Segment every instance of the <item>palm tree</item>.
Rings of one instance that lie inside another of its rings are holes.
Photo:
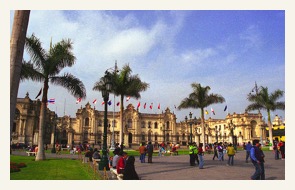
[[[12,130],[15,113],[15,109],[16,105],[18,91],[20,79],[22,63],[24,48],[27,30],[28,24],[29,22],[30,10],[16,10],[14,14],[14,18],[11,37],[10,44],[10,135],[12,134]]]
[[[123,66],[122,70],[117,74],[116,72],[112,73],[111,75],[113,83],[112,90],[111,90],[116,96],[120,96],[120,103],[121,101],[120,108],[120,126],[121,124],[120,132],[120,136],[121,150],[123,150],[123,113],[124,105],[123,101],[125,96],[128,96],[133,97],[137,99],[141,97],[140,92],[145,91],[149,86],[149,84],[141,81],[140,77],[137,75],[131,75],[132,71],[129,65],[127,64],[127,65]],[[93,88],[93,90],[97,90],[102,91],[104,87],[102,86],[104,85],[103,78],[98,82],[96,82]]]
[[[280,90],[275,90],[273,93],[269,94],[268,89],[269,88],[261,86],[258,93],[257,94],[253,94],[249,93],[247,99],[253,104],[248,105],[246,109],[246,111],[258,110],[262,109],[267,111],[268,118],[269,136],[270,143],[273,144],[272,126],[270,114],[271,111],[274,111],[278,109],[283,110],[285,110],[285,102],[283,101],[277,101],[284,95],[284,91]],[[272,146],[270,146],[271,151],[272,150]]]
[[[74,97],[85,98],[86,96],[86,91],[83,83],[76,77],[69,73],[65,73],[62,75],[58,75],[64,67],[70,67],[75,64],[76,59],[72,52],[72,43],[70,39],[65,39],[52,46],[50,43],[50,48],[48,52],[41,47],[41,42],[33,33],[32,36],[26,38],[26,48],[31,58],[31,62],[25,62],[22,67],[21,80],[30,79],[39,82],[43,82],[43,89],[39,122],[38,152],[36,157],[36,161],[45,160],[44,146],[44,139],[43,139],[45,120],[48,99],[47,96],[49,87],[49,83],[61,86],[67,89]]]
[[[222,103],[226,100],[220,95],[216,94],[208,94],[210,89],[212,89],[208,86],[202,87],[201,84],[197,83],[192,83],[191,85],[193,89],[193,91],[189,96],[188,98],[183,99],[178,107],[178,109],[189,108],[193,108],[197,109],[200,108],[201,110],[201,122],[202,132],[203,148],[205,151],[205,134],[204,121],[205,123],[204,116],[204,108],[207,107],[212,104],[218,103]]]

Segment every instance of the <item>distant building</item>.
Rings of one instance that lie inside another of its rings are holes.
[[[142,113],[130,103],[123,112],[123,124],[124,144],[128,147],[137,147],[140,143],[150,141],[154,144],[165,142],[167,144],[173,143],[185,146],[190,142],[190,133],[192,133],[193,141],[198,143],[202,142],[201,136],[203,132],[201,128],[201,119],[196,119],[190,128],[190,121],[186,122],[184,121],[176,122],[176,115],[167,108],[160,113],[154,114]],[[103,136],[104,111],[100,111],[91,106],[88,102],[77,110],[75,117],[66,116],[58,117],[54,112],[47,109],[44,139],[44,144],[52,145],[57,142],[66,145],[70,145],[82,143],[87,143],[93,145],[98,145],[103,143]],[[210,117],[205,120],[205,143],[224,142],[229,142],[240,145],[244,142],[260,139],[262,143],[266,143],[266,125],[262,118],[261,113],[255,114],[246,113],[240,114],[228,114],[225,119],[213,119]],[[38,143],[38,128],[41,102],[38,100],[30,100],[28,92],[26,97],[17,99],[16,113],[12,133],[12,143],[24,143],[30,145]],[[107,143],[110,147],[113,136],[116,143],[119,143],[120,121],[120,116],[119,112],[108,111],[107,116],[108,120],[107,135]]]
[[[273,140],[278,141],[276,142],[283,140],[281,141],[285,141],[285,121],[281,120],[283,119],[281,118],[277,115],[276,115],[272,123],[273,127],[272,128]],[[269,140],[269,129],[270,128],[266,127],[267,140]]]

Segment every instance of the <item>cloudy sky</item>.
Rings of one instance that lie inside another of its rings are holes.
[[[253,89],[256,81],[258,86],[268,87],[270,92],[279,89],[285,91],[285,11],[260,11],[256,10],[244,11],[199,10],[193,11],[91,11],[87,10],[83,11],[31,11],[27,35],[29,36],[33,33],[41,40],[43,48],[48,50],[52,38],[52,43],[56,43],[65,38],[69,38],[73,41],[74,53],[77,59],[76,64],[72,67],[65,69],[61,72],[69,72],[82,80],[86,88],[86,99],[76,105],[76,99],[65,89],[51,85],[48,94],[48,98],[55,98],[55,104],[49,104],[50,109],[57,112],[58,116],[68,115],[75,117],[76,110],[88,102],[98,110],[103,110],[101,92],[91,90],[95,82],[99,80],[107,69],[114,67],[116,60],[120,70],[126,64],[130,65],[134,75],[138,74],[142,81],[149,83],[150,87],[146,91],[141,93],[141,98],[137,100],[132,97],[127,103],[124,99],[124,105],[131,103],[136,107],[139,101],[141,102],[140,111],[144,113],[158,113],[168,108],[176,114],[178,122],[182,120],[192,110],[193,116],[200,117],[200,110],[186,109],[178,111],[175,107],[192,92],[191,84],[195,82],[205,86],[211,86],[210,93],[216,93],[221,95],[225,98],[226,102],[222,104],[215,104],[207,108],[209,112],[212,107],[217,115],[209,114],[208,117],[224,119],[227,113],[243,113],[248,104],[247,95]],[[18,97],[23,98],[27,92],[33,100],[38,93],[43,84],[30,81],[20,83]],[[272,113],[272,118],[277,114],[283,118],[285,117],[284,111],[276,111]],[[12,26],[14,12],[10,11],[10,26]],[[143,108],[143,103],[147,103],[147,109]],[[97,104],[91,103],[97,98]],[[148,108],[153,102],[153,109]],[[29,60],[28,54],[24,59]],[[261,113],[266,117],[265,111]],[[285,97],[280,100],[285,102]],[[114,110],[112,105],[109,110]],[[115,107],[117,112],[120,107]],[[228,109],[224,111],[226,104]],[[112,95],[110,99],[114,102]],[[119,100],[117,96],[115,103]],[[161,109],[156,108],[160,105]]]

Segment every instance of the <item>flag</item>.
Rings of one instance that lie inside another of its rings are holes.
[[[205,114],[208,115],[208,111],[206,109]]]
[[[144,105],[144,110],[146,107],[146,102]]]
[[[110,99],[108,102],[108,105],[111,105],[112,103]]]
[[[129,101],[130,97],[129,95],[126,99],[126,101]]]
[[[52,98],[48,100],[48,103],[54,104],[55,102],[55,98]]]
[[[80,103],[82,99],[81,98],[77,98],[76,103],[76,104]]]
[[[138,109],[140,106],[140,101],[137,106]]]
[[[214,116],[215,114],[215,113],[212,107],[211,106],[211,111],[213,114]]]
[[[151,110],[153,106],[153,103],[151,103],[150,108]]]
[[[158,109],[160,109],[160,102],[158,105]]]
[[[97,103],[97,99],[96,98],[93,102],[93,104],[96,104]]]
[[[224,109],[225,112],[227,109],[227,104]]]
[[[105,102],[104,101],[100,104],[103,105],[104,105]]]
[[[36,99],[41,95],[42,89],[42,87],[39,92],[35,98]]]
[[[116,102],[118,103],[115,105],[119,106],[120,104],[120,102]]]

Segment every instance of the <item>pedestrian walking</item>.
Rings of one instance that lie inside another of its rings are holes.
[[[277,142],[274,142],[273,151],[275,155],[275,160],[281,159],[280,158],[279,154],[280,156],[280,154]]]
[[[220,161],[224,161],[224,153],[223,155],[224,149],[223,151],[224,148],[221,142],[218,144],[217,150],[218,148],[218,160]]]
[[[203,143],[199,143],[198,151],[199,163],[199,169],[204,169],[204,157],[203,159],[204,155],[204,152],[202,147],[203,145]]]
[[[227,165],[229,165],[233,166],[234,164],[235,149],[234,148],[232,144],[233,143],[230,143],[227,148],[227,150],[228,160]]]
[[[252,180],[265,180],[265,176],[264,159],[264,154],[261,148],[261,144],[258,142],[257,141],[254,147],[253,145],[250,151],[250,154],[251,160],[255,168],[255,172],[254,173],[251,177]]]
[[[215,158],[215,156],[218,160],[218,153],[217,146],[218,148],[217,142],[215,142],[213,148],[214,154],[212,160],[216,159]]]
[[[248,163],[248,160],[250,156],[250,151],[252,147],[252,145],[250,141],[249,140],[246,146],[245,145],[246,157],[246,163]]]
[[[195,162],[195,154],[197,147],[196,148],[195,143],[190,143],[189,146],[189,152],[190,162],[190,166],[195,166],[196,165]]]
[[[279,152],[281,153],[281,159],[284,160],[285,158],[285,142],[281,141],[280,141],[278,145]]]

